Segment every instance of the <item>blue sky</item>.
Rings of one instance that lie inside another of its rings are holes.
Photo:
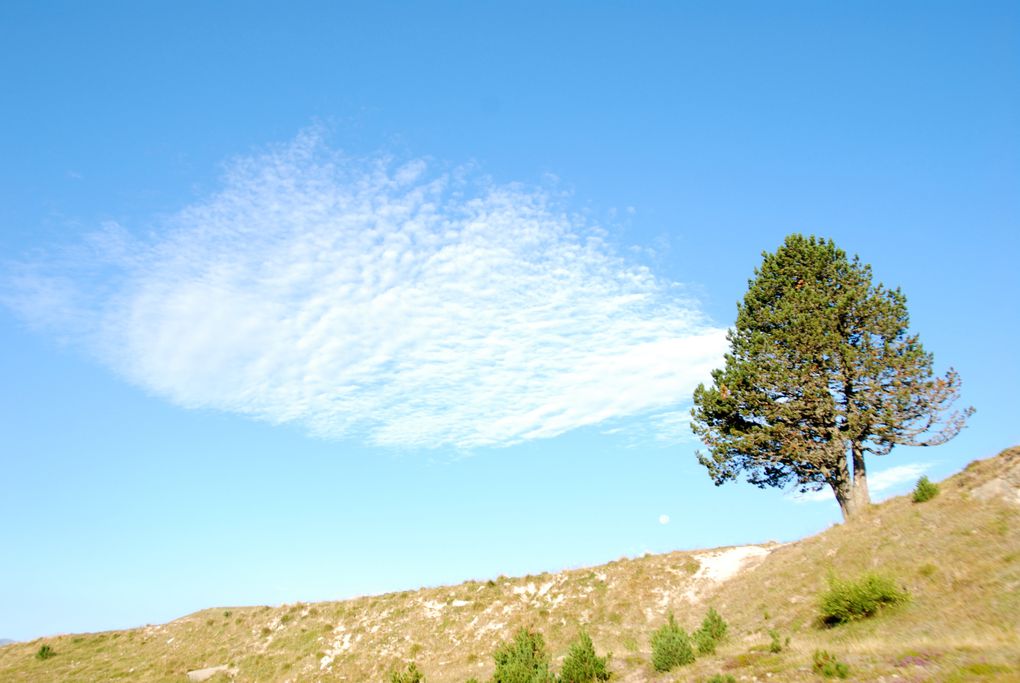
[[[1015,400],[1020,194],[1020,12],[1016,3],[418,3],[4,3],[0,10],[0,174],[0,341],[2,345],[0,547],[0,638],[158,623],[207,606],[326,599],[597,563],[642,552],[799,538],[839,520],[834,501],[801,500],[737,483],[716,489],[693,457],[697,447],[684,424],[692,388],[720,358],[722,338],[763,250],[774,250],[788,232],[820,233],[873,265],[877,279],[905,291],[915,328],[943,371],[952,364],[963,376],[963,401],[979,409],[964,434],[936,450],[900,448],[871,466],[876,499],[907,490],[922,472],[938,479],[1020,440]]]

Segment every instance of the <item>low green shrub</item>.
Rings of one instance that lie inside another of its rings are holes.
[[[512,641],[501,644],[493,654],[496,666],[491,683],[555,683],[555,678],[549,671],[549,658],[546,652],[544,639],[541,634],[521,628]]]
[[[822,595],[819,606],[821,622],[829,627],[873,616],[881,609],[901,603],[908,599],[908,594],[897,586],[893,580],[880,574],[868,573],[855,580],[846,580],[830,579],[830,589]]]
[[[571,645],[560,673],[560,683],[594,683],[611,680],[611,673],[608,668],[608,657],[598,657],[590,637],[587,633],[582,631],[577,638]]]
[[[776,654],[781,652],[785,647],[789,646],[790,639],[788,636],[785,640],[785,644],[782,640],[779,632],[773,628],[768,631],[771,640],[769,647],[769,652]]]
[[[669,671],[678,666],[688,664],[694,661],[695,657],[690,638],[686,631],[677,625],[673,614],[669,613],[667,623],[654,632],[651,638],[652,656],[652,663],[655,670],[660,672]]]
[[[931,482],[927,476],[922,476],[917,482],[913,494],[913,503],[920,503],[925,502],[937,496],[940,490],[938,484]]]
[[[700,654],[714,654],[716,649],[716,645],[724,638],[728,629],[728,625],[722,618],[714,608],[710,608],[700,627],[693,635],[697,649]]]
[[[708,679],[706,679],[706,683],[736,683],[736,679],[733,675],[727,674],[717,674],[712,676]]]
[[[37,659],[41,660],[45,660],[57,655],[50,645],[42,645],[35,655]]]
[[[813,655],[813,669],[815,673],[826,678],[837,678],[844,679],[849,676],[849,667],[844,663],[837,660],[835,656],[824,650],[816,650]]]
[[[414,662],[408,664],[406,670],[402,672],[396,671],[391,673],[390,678],[390,683],[425,683],[424,676],[417,667]]]

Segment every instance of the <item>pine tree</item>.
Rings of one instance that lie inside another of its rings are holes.
[[[392,672],[390,676],[390,683],[425,683],[425,677],[413,662],[408,664],[407,670],[400,672]]]
[[[608,668],[608,657],[597,657],[591,637],[583,630],[571,646],[561,669],[559,681],[563,683],[596,683],[610,680],[611,674]]]
[[[540,633],[530,631],[522,627],[515,635],[514,640],[500,645],[494,653],[495,669],[491,683],[555,683],[555,678],[549,670],[549,657],[546,652],[544,639]]]
[[[973,408],[944,416],[959,394],[960,377],[952,368],[942,377],[933,377],[933,356],[924,350],[917,335],[908,333],[909,318],[903,293],[872,284],[871,268],[855,256],[851,261],[833,242],[794,234],[773,254],[766,253],[739,308],[735,328],[727,335],[731,346],[723,367],[712,372],[712,387],[701,385],[695,390],[692,428],[709,450],[697,456],[717,485],[746,473],[747,481],[762,488],[794,486],[802,492],[831,486],[845,519],[854,517],[869,505],[865,455],[887,455],[895,445],[931,446],[947,442],[962,429]]]

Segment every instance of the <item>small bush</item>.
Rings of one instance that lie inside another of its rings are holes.
[[[873,616],[882,608],[898,604],[908,599],[908,594],[896,586],[892,579],[878,574],[868,573],[856,580],[843,581],[831,578],[829,590],[823,594],[820,603],[821,620],[824,625],[833,626]]]
[[[560,675],[560,683],[593,683],[610,680],[611,674],[608,668],[608,657],[597,657],[590,636],[585,632],[581,632],[576,640],[571,645],[567,656],[563,664]]]
[[[727,674],[716,674],[706,680],[706,683],[736,683],[736,679],[733,675]]]
[[[50,658],[56,655],[55,651],[54,651],[50,645],[42,645],[35,655],[37,659],[41,660],[45,660]]]
[[[652,656],[652,664],[656,671],[662,672],[671,670],[675,667],[691,663],[695,658],[689,635],[676,624],[673,614],[669,613],[667,623],[654,632],[651,638]]]
[[[815,673],[827,678],[837,678],[844,679],[849,676],[849,666],[837,660],[835,656],[828,652],[823,650],[815,650],[813,657],[813,669]]]
[[[414,662],[408,664],[407,669],[402,672],[396,671],[390,674],[390,683],[425,683],[424,676],[417,667]]]
[[[514,640],[500,645],[494,653],[496,667],[491,683],[555,683],[555,677],[548,671],[549,661],[542,635],[522,627],[517,633]]]
[[[714,654],[716,649],[716,645],[725,637],[728,627],[726,623],[714,608],[710,608],[700,627],[694,634],[694,640],[700,654]]]
[[[939,488],[938,484],[931,482],[927,476],[922,476],[917,482],[913,494],[913,503],[923,503],[935,497],[939,494]]]
[[[773,628],[768,631],[771,641],[769,647],[769,652],[776,654],[781,652],[784,648],[789,646],[790,640],[788,636],[783,643],[779,632]]]

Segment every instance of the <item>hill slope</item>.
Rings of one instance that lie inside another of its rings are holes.
[[[599,652],[613,651],[611,665],[618,681],[700,681],[722,671],[740,680],[798,681],[812,678],[812,652],[824,648],[849,665],[852,680],[921,681],[1020,680],[1020,448],[1014,447],[989,460],[979,461],[941,484],[942,495],[920,505],[903,496],[878,505],[864,518],[795,543],[681,552],[614,561],[599,567],[511,579],[507,578],[327,603],[208,609],[163,625],[105,633],[60,636],[0,647],[0,681],[187,681],[187,671],[222,665],[227,668],[209,680],[266,681],[385,681],[387,673],[414,660],[432,683],[491,676],[493,648],[523,625],[543,632],[556,667],[582,624],[588,629]],[[817,621],[817,601],[830,576],[854,577],[870,569],[885,573],[910,592],[910,602],[872,619],[834,628],[822,628]],[[669,674],[656,674],[650,664],[649,636],[671,610],[689,631],[695,628],[709,606],[714,606],[730,624],[730,635],[715,654]],[[769,653],[770,629],[791,640],[780,653]],[[34,656],[45,643],[56,654],[46,660]]]

